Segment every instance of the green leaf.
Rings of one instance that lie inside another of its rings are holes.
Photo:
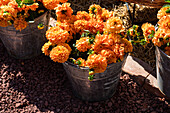
[[[166,0],[164,1],[170,3],[170,0]]]
[[[94,75],[89,75],[88,78],[91,82],[94,78]]]
[[[17,4],[20,5],[22,1],[23,0],[16,0]]]
[[[92,44],[93,44],[94,40],[94,38],[89,38],[89,43]]]
[[[77,63],[75,64],[81,65],[82,62],[79,60],[75,62]]]
[[[32,5],[34,2],[34,0],[23,0],[23,4],[30,5]]]
[[[166,4],[162,7],[170,7],[170,4]]]
[[[100,31],[97,31],[97,34],[100,34]]]
[[[128,37],[130,35],[130,31],[128,29],[127,33]]]
[[[94,51],[90,49],[87,54],[89,55],[94,54]]]
[[[169,7],[166,11],[166,13],[170,13],[170,9]]]
[[[169,43],[168,41],[167,46],[170,46],[170,42]]]

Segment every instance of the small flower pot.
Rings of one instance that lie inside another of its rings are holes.
[[[109,64],[105,72],[101,73],[96,73],[95,75],[95,79],[94,79],[91,81],[90,82],[88,78],[89,74],[89,68],[86,67],[82,68],[69,62],[67,62],[63,63],[64,68],[70,81],[72,86],[72,90],[75,96],[85,101],[98,101],[105,100],[113,96],[116,91],[119,81],[122,70],[121,71],[122,65],[123,65],[126,58],[126,56],[123,62]]]
[[[156,47],[156,62],[157,76],[157,80],[160,91],[162,91],[169,99],[170,97],[170,56],[169,56],[163,52],[160,48]]]
[[[45,42],[46,41],[45,34],[48,27],[49,26],[45,26],[48,25],[49,20],[49,16],[48,12],[47,12],[42,15],[34,20],[34,23],[29,23],[27,27],[21,31],[18,31],[14,28],[13,24],[12,26],[4,27],[0,27],[0,39],[1,39],[9,54],[9,55],[18,59],[28,59],[36,56],[40,54],[41,54],[41,48],[42,46]],[[42,28],[41,30],[37,28],[38,24],[39,24],[42,23],[45,25],[43,30]]]

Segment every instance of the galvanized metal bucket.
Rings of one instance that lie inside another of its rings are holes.
[[[0,27],[0,39],[1,39],[9,54],[9,55],[18,59],[28,59],[38,55],[41,53],[41,48],[42,46],[45,42],[46,41],[45,34],[48,27],[49,26],[45,26],[44,29],[39,30],[38,27],[37,29],[38,24],[43,23],[44,25],[48,25],[49,19],[49,13],[47,12],[42,15],[34,20],[34,23],[29,23],[27,27],[23,30],[22,31],[18,31],[14,28],[13,24],[12,26],[4,27]]]
[[[72,90],[75,96],[83,100],[88,101],[98,101],[105,100],[113,96],[116,91],[119,81],[122,70],[121,69],[127,56],[127,54],[123,62],[115,63],[108,65],[107,69],[102,73],[97,73],[95,74],[95,78],[93,81],[89,81],[88,79],[89,73],[89,68],[86,67],[82,68],[79,67],[69,62],[67,62],[63,63],[64,68],[70,81],[72,86]]]
[[[166,54],[161,50],[159,49],[161,48],[156,47],[156,60],[157,76],[157,80],[160,91],[162,91],[169,99],[170,97],[170,56],[169,56]]]

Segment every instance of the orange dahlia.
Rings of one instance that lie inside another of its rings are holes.
[[[6,5],[11,1],[9,0],[0,0],[0,6],[5,5]]]
[[[153,40],[152,38],[152,43],[153,41],[154,45],[159,47],[163,45],[164,45],[165,41],[164,37],[166,34],[165,29],[161,29],[159,28],[155,34]]]
[[[169,15],[170,13],[166,13],[167,9],[169,9],[170,7],[163,7],[158,11],[157,16],[157,18],[160,19],[165,16]]]
[[[105,71],[107,67],[107,62],[106,57],[101,56],[103,55],[97,54],[99,55],[95,54],[91,54],[93,55],[89,55],[86,62],[86,65],[89,66],[90,69],[94,69],[94,72],[97,73],[101,73]]]
[[[83,37],[78,40],[76,40],[76,45],[77,49],[81,52],[84,52],[91,48],[91,44],[89,42],[89,37]]]
[[[86,63],[85,59],[79,58],[74,62],[74,64],[85,67],[86,65]]]
[[[70,7],[70,3],[63,3],[62,5],[58,5],[55,9],[56,11],[57,19],[63,19],[61,18],[71,17],[71,16],[73,12],[72,8]]]
[[[170,27],[170,15],[169,15],[162,17],[158,22],[159,27],[163,28],[164,29],[168,29],[169,31]]]
[[[143,32],[143,34],[145,38],[145,39],[149,44],[149,40],[151,40],[153,39],[148,37],[151,33],[152,35],[153,30],[155,33],[155,29],[154,25],[153,25],[149,23],[144,23],[146,24],[143,24],[141,28]]]
[[[65,43],[69,36],[69,33],[65,30],[64,30],[59,27],[51,27],[46,33],[46,38],[51,42],[54,44]]]
[[[166,47],[165,48],[165,52],[169,57],[170,55],[170,46]]]
[[[98,52],[105,48],[111,48],[113,46],[114,42],[113,38],[110,38],[109,35],[104,35],[106,34],[103,35],[100,34],[96,35],[94,42],[93,49],[95,52]]]
[[[88,20],[86,21],[90,20],[91,17],[90,16],[86,11],[78,11],[76,17],[77,20]]]
[[[14,26],[16,30],[20,30],[20,31],[24,29],[28,26],[28,23],[26,22],[24,17],[22,16],[18,17],[20,18],[15,18],[14,22]]]
[[[94,4],[90,6],[89,9],[89,14],[93,14],[98,15],[102,14],[102,7],[101,9],[100,5],[98,5]]]
[[[103,31],[104,25],[103,21],[94,19],[90,19],[92,20],[89,20],[85,26],[85,29],[90,31],[92,33],[97,33],[99,31],[101,34]]]
[[[49,56],[51,50],[49,50],[53,48],[49,48],[53,46],[51,42],[49,41],[43,45],[42,49],[41,49],[43,53],[47,56]]]
[[[87,26],[88,21],[84,20],[78,20],[74,22],[74,27],[77,33],[79,33],[86,29],[86,24]]]
[[[68,0],[42,0],[43,5],[47,8],[47,9],[52,10],[56,7],[57,7],[60,2],[64,2],[63,3],[67,1]]]
[[[107,61],[108,64],[115,63],[116,63],[117,59],[113,51],[109,49],[105,49],[101,50],[98,54],[103,55],[101,56],[106,57]]]
[[[109,18],[106,22],[106,24],[104,30],[106,32],[119,33],[122,28],[123,28],[123,24],[121,20],[122,19],[120,19],[116,17],[113,17]]]
[[[58,45],[52,49],[50,53],[50,58],[55,62],[63,63],[68,60],[70,54],[69,50],[65,47],[61,45]]]
[[[67,49],[69,52],[70,54],[72,50],[71,47],[66,43],[61,43],[59,44],[58,45],[58,46],[62,46],[66,48],[67,48]]]

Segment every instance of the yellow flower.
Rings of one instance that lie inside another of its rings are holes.
[[[50,58],[55,62],[63,63],[68,60],[70,54],[69,50],[65,47],[61,45],[58,45],[52,49],[50,53]]]
[[[99,55],[95,54],[91,54],[93,55],[89,55],[86,62],[86,65],[89,66],[90,69],[94,69],[94,72],[97,73],[101,73],[105,71],[107,67],[107,62],[106,57],[101,56],[103,55],[97,54]]]

